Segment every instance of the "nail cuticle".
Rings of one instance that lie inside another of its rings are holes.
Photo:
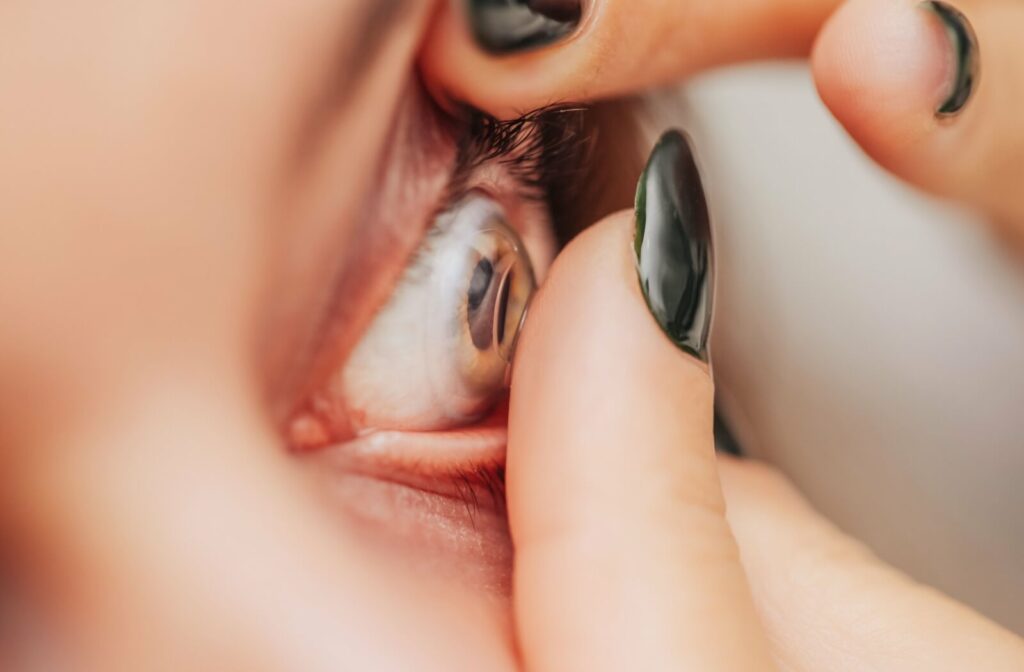
[[[926,0],[919,5],[934,15],[941,21],[954,53],[955,70],[949,89],[949,94],[938,106],[935,113],[940,119],[948,118],[958,115],[966,106],[972,97],[979,78],[979,50],[976,36],[968,19],[958,10],[947,3],[936,0]]]
[[[465,4],[472,34],[482,49],[496,55],[516,53],[538,49],[570,39],[579,29],[583,22],[586,2],[582,0],[466,0]]]
[[[698,169],[687,138],[679,131],[667,131],[653,150],[638,184],[635,214],[634,254],[640,286],[648,307],[663,331],[679,348],[705,362],[709,361],[708,347],[714,299],[714,255],[709,213]]]

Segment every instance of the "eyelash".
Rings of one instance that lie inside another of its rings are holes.
[[[572,197],[578,190],[593,143],[593,134],[587,126],[587,108],[579,106],[548,106],[510,120],[499,120],[475,108],[465,107],[452,119],[461,131],[456,138],[457,161],[448,195],[453,202],[464,195],[466,182],[475,169],[486,162],[498,161],[506,168],[518,186],[520,198],[546,202],[556,190],[562,198]]]
[[[500,514],[505,514],[506,498],[505,467],[500,465],[487,465],[469,469],[455,468],[447,475],[453,485],[456,496],[464,502],[471,521],[481,506],[480,501],[481,491],[490,497],[495,510]]]

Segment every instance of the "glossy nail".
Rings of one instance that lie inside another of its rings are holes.
[[[573,32],[579,23],[582,13],[581,0],[466,0],[468,18],[473,35],[483,49],[494,54],[507,54],[542,47],[561,40]]]
[[[651,312],[669,338],[682,349],[706,362],[708,358],[708,340],[713,309],[714,273],[713,247],[708,209],[699,173],[687,137],[672,129],[663,135],[652,152],[638,185],[635,209],[636,224],[634,248],[641,287]]]
[[[964,108],[971,97],[977,83],[979,71],[978,44],[972,26],[964,15],[953,7],[943,2],[929,0],[920,4],[925,9],[935,14],[940,20],[945,28],[955,60],[955,72],[948,96],[937,109],[936,114],[941,117],[956,115]]]

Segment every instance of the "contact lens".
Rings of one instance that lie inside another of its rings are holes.
[[[534,271],[525,245],[498,202],[483,192],[475,190],[435,217],[433,224],[407,266],[389,301],[383,306],[351,354],[339,383],[348,409],[358,420],[359,427],[429,430],[448,428],[472,422],[489,412],[504,395],[520,333],[536,285]]]
[[[535,290],[535,278],[528,255],[518,235],[495,210],[480,225],[466,232],[466,252],[468,259],[463,266],[469,269],[464,304],[457,312],[465,317],[461,373],[471,388],[479,390],[500,389],[504,386],[530,300]]]

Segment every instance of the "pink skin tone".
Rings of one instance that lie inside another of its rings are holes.
[[[319,319],[320,296],[335,274],[334,262],[357,227],[432,9],[426,2],[401,15],[364,80],[343,101],[335,100],[339,44],[346,44],[365,3],[279,3],[258,8],[191,2],[126,7],[121,3],[95,3],[86,10],[46,1],[3,9],[4,40],[12,59],[4,59],[3,176],[11,194],[1,205],[5,239],[0,304],[9,313],[0,337],[2,433],[9,487],[4,487],[3,528],[13,581],[47,626],[41,648],[64,651],[78,669],[340,669],[346,666],[408,669],[407,651],[416,651],[446,669],[468,661],[478,667],[512,660],[505,615],[487,596],[412,572],[401,555],[363,538],[335,507],[325,506],[315,482],[284,450],[276,402],[290,391],[279,354],[309,341]]]
[[[338,101],[338,47],[361,38],[352,28],[368,3],[326,0],[314,3],[68,3],[43,0],[0,9],[2,104],[0,119],[0,228],[0,414],[5,478],[0,525],[13,584],[44,625],[41,649],[73,660],[74,669],[122,670],[437,669],[621,670],[626,669],[1020,669],[1024,648],[1017,639],[964,608],[893,573],[810,511],[783,481],[760,467],[715,459],[711,431],[712,385],[708,370],[664,340],[638,293],[629,250],[631,216],[625,212],[598,224],[562,252],[532,309],[514,367],[507,433],[508,521],[496,507],[466,525],[435,477],[439,466],[410,459],[399,445],[350,447],[301,459],[286,453],[289,413],[318,388],[316,371],[341,365],[417,241],[434,177],[398,208],[415,224],[379,267],[330,334],[331,347],[308,358],[302,350],[322,335],[324,295],[356,240],[383,160],[409,167],[392,142],[419,51],[430,91],[464,93],[499,115],[528,87],[537,102],[621,92],[719,62],[779,53],[803,53],[835,2],[738,0],[704,7],[709,61],[669,53],[648,69],[642,57],[664,48],[666,25],[700,30],[674,3],[592,1],[591,27],[572,46],[588,56],[541,74],[557,48],[505,65],[481,62],[442,5],[411,2],[357,84]],[[440,461],[500,459],[501,415],[479,434],[446,437]],[[627,47],[639,54],[595,79],[589,67]],[[3,662],[14,670],[41,650],[21,644]],[[740,6],[757,20],[723,31]],[[612,41],[617,25],[635,39]],[[446,152],[429,149],[440,166]]]

